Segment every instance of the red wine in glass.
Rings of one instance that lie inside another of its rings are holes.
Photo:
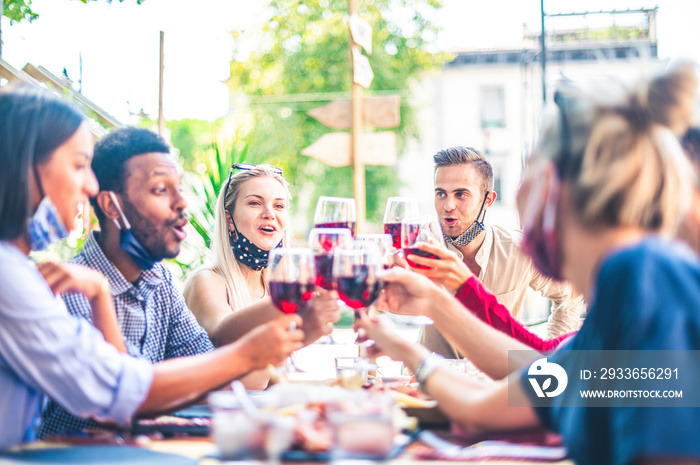
[[[384,227],[384,232],[391,235],[393,240],[393,247],[397,250],[401,249],[401,223],[404,219],[418,217],[418,205],[416,200],[403,197],[388,197],[383,219]]]
[[[313,297],[314,284],[305,284],[297,282],[292,282],[270,281],[269,284],[270,295],[273,302],[278,309],[287,314],[291,314],[295,313]]]
[[[345,228],[313,228],[309,234],[309,246],[314,250],[315,256],[314,258],[316,271],[316,285],[324,289],[329,290],[333,289],[332,269],[333,259],[333,250],[352,241],[351,231]]]
[[[345,221],[343,222],[336,222],[318,223],[313,226],[316,228],[345,228],[350,230],[352,235],[354,236],[356,231],[356,221]]]
[[[439,257],[431,253],[422,250],[416,247],[409,247],[403,249],[405,258],[409,265],[412,267],[420,269],[431,269],[431,267],[415,263],[407,257],[409,254],[432,259],[440,259]]]
[[[333,284],[333,277],[332,273],[333,265],[333,253],[319,253],[315,255],[316,277],[316,285],[324,289],[329,290],[334,289]]]
[[[314,223],[316,227],[333,228],[348,228],[354,236],[356,229],[356,223],[357,219],[355,199],[351,198],[321,196],[318,200],[314,214]]]
[[[378,298],[381,288],[381,283],[377,278],[370,273],[369,265],[353,265],[353,272],[351,276],[336,277],[337,290],[340,297],[350,308],[357,309],[365,308],[371,305]]]
[[[384,223],[384,233],[391,235],[392,239],[392,244],[394,248],[398,250],[401,249],[401,223]]]

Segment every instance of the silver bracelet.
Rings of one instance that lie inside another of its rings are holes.
[[[417,368],[415,374],[417,382],[418,381],[421,391],[425,391],[425,383],[430,375],[438,368],[444,365],[444,357],[435,353],[430,353],[423,358]]]

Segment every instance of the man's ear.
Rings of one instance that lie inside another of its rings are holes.
[[[99,191],[96,197],[97,204],[107,219],[112,220],[119,220],[121,215],[108,191]]]
[[[495,190],[490,190],[486,196],[486,198],[484,208],[485,210],[491,206],[492,206],[495,201],[497,197],[497,194]]]

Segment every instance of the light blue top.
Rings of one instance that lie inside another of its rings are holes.
[[[55,297],[31,260],[9,242],[0,241],[0,450],[33,438],[36,417],[44,394],[50,396],[75,415],[120,423],[126,423],[146,397],[153,378],[153,368],[149,362],[121,354],[111,345],[105,342],[100,332],[89,323],[69,315],[59,298]]]

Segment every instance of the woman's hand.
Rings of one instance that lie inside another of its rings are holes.
[[[119,321],[117,317],[107,278],[100,272],[78,264],[46,262],[36,266],[54,294],[59,295],[70,292],[78,292],[86,296],[90,303],[92,311],[92,324],[102,333],[105,340],[115,346],[122,354],[127,352]]]
[[[435,300],[436,293],[445,292],[427,278],[416,273],[395,267],[382,273],[382,280],[385,285],[376,305],[378,310],[407,315],[429,315]]]
[[[54,294],[59,295],[70,292],[78,292],[85,295],[91,302],[97,297],[104,293],[109,293],[109,285],[106,277],[99,272],[81,265],[69,263],[63,263],[45,262],[37,265],[38,270],[42,275]]]
[[[241,344],[243,356],[249,358],[252,370],[262,369],[271,364],[276,366],[284,362],[290,354],[303,346],[304,332],[300,329],[302,322],[300,315],[283,315],[275,320],[259,326],[249,332],[235,343]],[[297,329],[290,330],[290,326],[293,322]]]
[[[341,315],[337,302],[338,296],[337,291],[329,291],[323,290],[310,300],[306,306],[298,312],[303,320],[302,328],[305,335],[304,344],[307,345],[312,343],[321,337],[330,334],[334,328],[333,324],[339,320]]]
[[[438,257],[438,259],[433,259],[410,254],[410,259],[417,264],[426,266],[429,269],[411,268],[412,271],[427,277],[436,283],[443,286],[453,293],[473,275],[471,271],[455,252],[440,246],[423,242],[420,242],[415,246],[419,249],[432,254]]]

